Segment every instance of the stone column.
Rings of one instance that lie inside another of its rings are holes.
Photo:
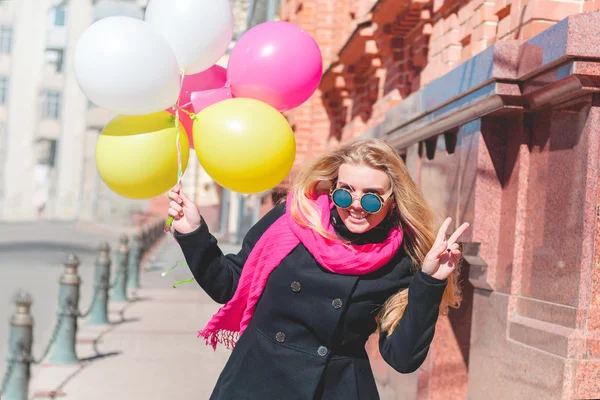
[[[61,114],[61,133],[58,145],[57,164],[56,197],[54,201],[54,217],[60,219],[75,219],[79,217],[81,194],[81,186],[85,177],[84,160],[85,156],[86,115],[88,101],[76,82],[73,69],[73,60],[76,43],[83,32],[92,22],[92,0],[87,0],[69,1],[68,14],[68,33],[67,46],[65,50],[63,99]]]
[[[25,0],[14,3],[15,11],[11,60],[10,87],[8,100],[7,135],[5,154],[6,158],[0,173],[4,174],[4,197],[0,211],[0,218],[11,220],[21,220],[34,219],[38,216],[33,203],[35,154],[33,150],[34,139],[38,123],[38,90],[44,59],[47,16],[50,1]]]

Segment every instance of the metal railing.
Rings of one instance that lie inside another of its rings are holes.
[[[9,342],[7,358],[7,367],[0,383],[0,399],[5,400],[28,400],[31,364],[39,364],[46,359],[49,364],[79,364],[76,348],[76,342],[79,319],[86,318],[89,325],[107,325],[111,323],[108,314],[108,301],[121,302],[128,302],[127,289],[140,289],[140,267],[142,258],[149,252],[157,241],[164,235],[163,228],[165,221],[161,220],[143,227],[140,234],[134,234],[130,246],[128,235],[121,235],[116,256],[116,272],[114,282],[110,284],[111,263],[109,243],[103,243],[99,246],[94,275],[93,293],[89,308],[84,313],[79,310],[81,281],[78,271],[80,260],[75,254],[69,255],[64,263],[65,269],[59,280],[59,290],[57,316],[50,340],[39,358],[34,358],[32,351],[34,321],[31,314],[32,296],[24,291],[19,291],[14,297],[15,311],[10,320]]]

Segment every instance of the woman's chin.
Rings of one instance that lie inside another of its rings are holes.
[[[356,219],[349,216],[344,220],[345,227],[346,226],[349,231],[355,234],[359,234],[367,232],[371,228],[366,218],[361,220],[356,220]]]

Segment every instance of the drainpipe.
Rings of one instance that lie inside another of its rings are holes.
[[[220,213],[220,221],[219,236],[224,237],[227,233],[228,222],[229,216],[229,212],[230,194],[229,190],[223,187],[222,190],[221,206]]]
[[[252,225],[256,224],[259,221],[260,217],[261,198],[261,194],[256,194],[254,197],[254,205],[253,214]]]
[[[258,0],[249,0],[248,10],[247,17],[246,26],[246,30],[250,29],[252,26],[252,21],[254,18],[254,16],[256,8],[256,1]]]
[[[244,210],[245,208],[246,201],[246,197],[240,193],[239,197],[238,208],[238,215],[236,231],[235,238],[235,243],[238,244],[242,242],[243,238],[243,233],[241,232],[243,224],[243,218],[245,214]]]
[[[267,17],[266,21],[273,21],[277,13],[278,0],[268,0],[267,5],[267,13],[266,17]]]

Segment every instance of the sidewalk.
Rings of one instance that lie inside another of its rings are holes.
[[[147,261],[141,278],[143,287],[130,297],[137,299],[129,303],[110,303],[111,326],[96,327],[80,323],[77,349],[81,364],[74,366],[43,365],[34,368],[30,388],[30,398],[56,398],[74,400],[110,399],[115,400],[168,400],[208,399],[220,372],[230,355],[230,351],[219,347],[216,351],[205,345],[203,340],[196,337],[197,332],[219,308],[194,282],[184,284],[172,289],[172,282],[190,278],[191,274],[186,265],[180,265],[163,278],[160,273],[184,258],[173,238],[166,238],[154,256]],[[224,253],[238,252],[237,246],[222,245]]]

